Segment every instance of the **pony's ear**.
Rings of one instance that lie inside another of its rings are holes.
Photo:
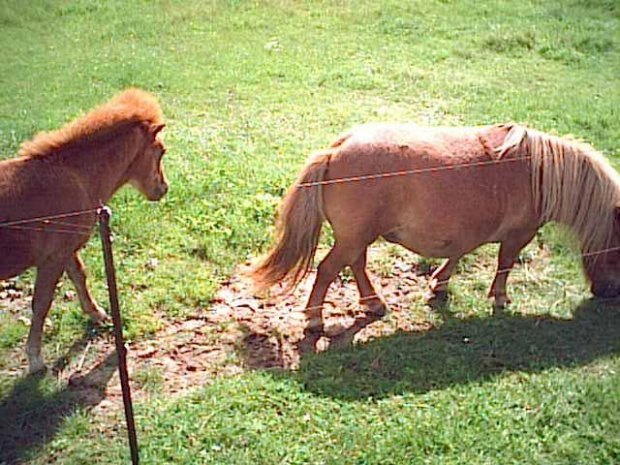
[[[146,121],[139,123],[147,135],[149,135],[154,139],[161,130],[164,129],[165,125],[164,123],[158,124],[150,123]]]
[[[153,135],[153,137],[157,136],[157,135],[161,130],[165,128],[165,124],[163,123],[159,124],[151,124],[149,128],[149,132]]]

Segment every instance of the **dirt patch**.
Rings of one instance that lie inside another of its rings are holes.
[[[128,358],[136,399],[149,394],[149,372],[160,378],[156,393],[178,394],[208,383],[216,377],[234,375],[246,369],[295,369],[299,363],[297,343],[302,337],[305,321],[300,312],[311,289],[315,275],[314,271],[291,295],[276,297],[260,297],[253,294],[250,283],[240,277],[240,272],[222,283],[209,309],[199,309],[193,317],[179,322],[167,321],[164,330],[147,341],[130,344]],[[426,314],[419,314],[424,297],[430,274],[430,267],[414,263],[411,256],[390,258],[387,272],[384,258],[388,251],[385,246],[371,249],[369,261],[376,289],[384,298],[390,309],[389,314],[381,319],[366,313],[366,307],[359,303],[359,295],[354,281],[346,276],[337,280],[331,286],[324,312],[327,337],[319,341],[318,350],[324,350],[331,344],[357,343],[391,334],[398,331],[425,331],[433,326],[430,308]],[[104,408],[109,402],[116,403],[120,395],[118,376],[114,375],[110,382]],[[107,351],[113,350],[112,341],[107,339]]]
[[[253,295],[250,283],[236,275],[222,283],[209,309],[198,309],[191,318],[181,321],[165,321],[165,329],[147,340],[128,345],[128,363],[134,398],[139,401],[152,395],[171,395],[180,394],[210,382],[217,377],[234,375],[246,369],[294,369],[299,363],[297,343],[302,337],[305,320],[300,314],[315,277],[313,273],[289,296],[264,298]],[[416,263],[413,255],[396,253],[385,243],[369,250],[369,266],[376,290],[389,306],[389,314],[380,319],[366,313],[366,308],[359,303],[359,295],[354,281],[346,273],[332,284],[324,310],[327,337],[319,341],[318,350],[324,350],[331,344],[351,344],[385,336],[398,331],[425,331],[433,327],[433,311],[423,304],[431,269],[427,264]],[[99,332],[75,344],[63,359],[57,362],[53,370],[60,383],[65,383],[82,405],[93,405],[95,410],[108,410],[121,404],[121,390],[117,372],[113,370],[115,357],[111,332]]]

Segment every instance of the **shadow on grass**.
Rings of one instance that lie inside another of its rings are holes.
[[[55,435],[65,418],[77,410],[97,405],[104,399],[107,384],[116,370],[116,355],[113,351],[106,359],[94,366],[89,372],[72,377],[68,385],[61,390],[55,389],[56,381],[54,375],[64,368],[70,358],[81,351],[95,335],[90,329],[80,340],[73,344],[66,354],[55,363],[50,375],[42,374],[29,375],[17,381],[8,393],[0,398],[0,464],[8,464],[25,463],[31,453],[44,445]]]
[[[293,375],[311,391],[323,395],[345,399],[378,398],[408,392],[422,393],[455,385],[491,379],[506,371],[514,371],[535,373],[549,368],[579,366],[609,355],[620,354],[620,303],[589,300],[582,303],[574,312],[571,320],[503,314],[493,317],[462,320],[448,318],[442,327],[425,333],[401,333],[344,349],[334,350],[303,358],[299,371]]]
[[[620,301],[607,301],[586,300],[575,309],[572,319],[559,319],[541,316],[535,317],[508,314],[464,320],[452,318],[446,308],[442,312],[446,320],[444,325],[431,331],[419,333],[400,333],[352,346],[339,346],[324,352],[303,357],[299,371],[282,375],[299,380],[309,391],[322,395],[345,400],[365,399],[370,397],[379,398],[411,392],[423,393],[456,385],[489,380],[505,372],[535,373],[552,368],[563,368],[584,365],[602,357],[620,354]],[[354,330],[361,330],[363,324]],[[350,333],[345,339],[351,339]]]

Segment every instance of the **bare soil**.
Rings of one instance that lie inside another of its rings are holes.
[[[291,295],[278,296],[277,288],[270,298],[253,295],[250,283],[238,274],[222,282],[214,300],[208,309],[197,309],[193,316],[182,321],[165,321],[164,329],[147,340],[128,344],[128,361],[133,396],[137,401],[152,395],[171,395],[180,394],[210,382],[216,377],[234,375],[246,369],[295,369],[300,361],[296,343],[302,338],[305,321],[300,312],[310,291],[314,278],[314,271]],[[380,319],[365,312],[365,307],[359,303],[359,295],[354,281],[345,275],[332,284],[324,311],[327,337],[319,341],[318,350],[324,350],[331,344],[341,345],[366,341],[400,331],[426,331],[434,325],[428,314],[414,314],[415,302],[423,302],[430,274],[428,267],[415,264],[412,256],[390,258],[386,271],[384,257],[388,252],[384,245],[370,250],[369,261],[375,287],[391,309],[388,315]],[[63,359],[57,361],[53,369],[60,383],[66,383],[74,398],[82,405],[92,406],[96,410],[105,411],[121,405],[121,390],[115,362],[114,345],[110,330],[83,341],[77,342]],[[5,305],[10,297],[12,304],[21,307],[29,304],[23,296],[0,294]],[[24,368],[26,361],[21,349],[16,355]]]

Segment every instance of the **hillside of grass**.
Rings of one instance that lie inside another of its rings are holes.
[[[266,249],[271,238],[278,202],[309,154],[320,149],[352,125],[372,121],[414,122],[437,125],[477,125],[514,120],[553,134],[570,134],[588,141],[620,167],[620,5],[614,0],[550,0],[477,2],[473,0],[301,1],[140,0],[136,1],[0,0],[0,159],[14,157],[21,142],[39,131],[55,129],[129,86],[143,87],[158,97],[167,120],[165,168],[172,188],[164,201],[152,205],[131,188],[122,189],[112,201],[116,262],[128,340],[147,340],[171,321],[181,321],[199,310],[208,311],[220,281],[232,275],[236,266]],[[220,378],[184,399],[157,398],[136,406],[145,463],[607,463],[620,462],[618,403],[620,311],[614,303],[593,302],[581,273],[578,255],[555,227],[545,227],[524,255],[524,264],[544,247],[550,260],[530,275],[526,266],[514,274],[513,303],[505,318],[491,318],[486,296],[495,248],[465,259],[452,282],[453,299],[442,327],[427,334],[400,334],[347,349],[306,358],[298,372],[249,372],[233,378]],[[123,429],[80,408],[62,409],[65,385],[48,375],[31,383],[20,378],[29,309],[0,303],[0,403],[24,402],[22,427],[38,407],[57,403],[62,414],[43,436],[17,448],[22,461],[37,463],[117,463],[127,455]],[[92,328],[75,301],[61,297],[71,283],[63,283],[45,330],[44,349],[52,363]],[[84,252],[92,290],[98,301],[106,302],[100,245],[94,238]],[[29,296],[33,272],[18,279],[16,287]]]

